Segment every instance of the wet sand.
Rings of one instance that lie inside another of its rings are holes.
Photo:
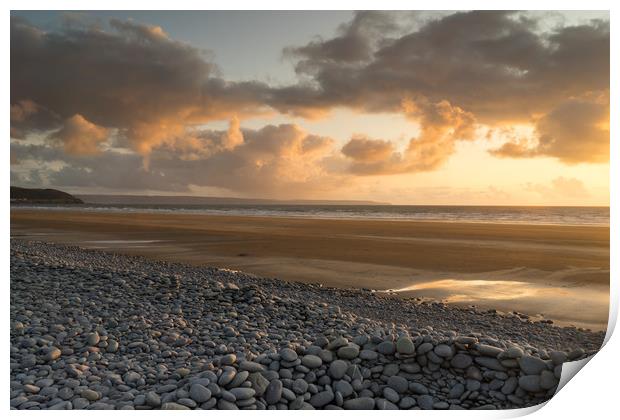
[[[15,236],[117,251],[160,259],[221,267],[293,281],[320,283],[331,286],[379,289],[402,289],[402,295],[429,297],[459,304],[471,304],[542,315],[567,325],[571,324],[598,329],[604,328],[607,321],[609,277],[609,227],[531,225],[361,220],[346,220],[170,214],[63,211],[11,209],[11,235]],[[527,293],[505,293],[511,290],[527,289]],[[474,287],[468,281],[488,281]],[[490,283],[499,280],[512,283]],[[429,284],[449,280],[453,282]]]

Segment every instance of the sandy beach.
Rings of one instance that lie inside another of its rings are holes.
[[[507,311],[515,310],[552,319],[563,324],[604,330],[607,321],[609,276],[609,228],[592,226],[524,225],[363,220],[331,220],[298,218],[223,216],[202,215],[11,209],[11,236],[58,242],[145,256],[155,259],[219,267],[292,281],[323,284],[327,286],[398,290],[404,295],[440,299],[457,304],[475,304]]]

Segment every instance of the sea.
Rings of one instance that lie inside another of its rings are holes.
[[[12,207],[54,210],[74,210],[101,212],[135,212],[249,216],[333,219],[420,221],[521,224],[610,226],[610,207],[527,206],[462,206],[396,205],[353,205],[273,204],[106,204],[95,204],[65,205],[11,205]]]

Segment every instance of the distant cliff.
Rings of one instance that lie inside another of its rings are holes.
[[[10,191],[10,195],[11,203],[23,203],[46,204],[83,204],[82,200],[71,195],[65,192],[53,189],[32,189],[16,187],[11,186]]]

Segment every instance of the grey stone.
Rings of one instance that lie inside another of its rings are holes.
[[[282,397],[283,383],[279,380],[274,378],[269,384],[265,392],[264,397],[266,402],[271,405],[276,404]]]

